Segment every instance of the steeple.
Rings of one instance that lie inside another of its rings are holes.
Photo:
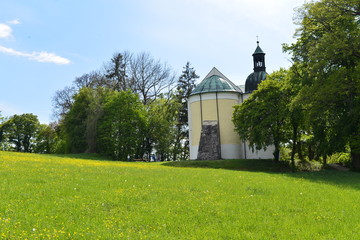
[[[252,55],[253,56],[254,68],[253,67],[254,72],[249,75],[246,80],[245,85],[245,93],[250,93],[257,89],[258,84],[263,80],[266,79],[266,75],[265,58],[265,54],[259,45],[259,41],[257,41],[257,47],[255,51]]]
[[[261,49],[259,45],[259,41],[257,41],[257,47],[255,51],[252,55],[253,56],[254,68],[253,67],[254,72],[266,71],[265,62],[265,54],[262,49]]]

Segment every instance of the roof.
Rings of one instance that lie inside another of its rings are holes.
[[[239,87],[238,87],[219,71],[214,67],[207,75],[202,82],[200,82],[192,92],[191,95],[213,92],[236,92],[241,93],[241,91]]]
[[[254,53],[253,52],[253,56],[255,54],[260,54],[258,53],[262,54],[265,54],[262,49],[261,49],[259,45],[259,41],[257,41],[257,47]]]
[[[245,93],[250,93],[257,89],[258,84],[262,81],[266,79],[266,77],[267,73],[264,71],[258,71],[250,74],[247,78],[245,84]]]

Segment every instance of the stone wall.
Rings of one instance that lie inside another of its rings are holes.
[[[204,121],[202,127],[199,146],[197,158],[199,160],[213,160],[220,159],[221,157],[220,148],[219,133],[218,122],[216,121]]]

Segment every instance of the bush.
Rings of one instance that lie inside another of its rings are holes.
[[[339,152],[341,153],[336,153],[332,155],[329,159],[329,163],[336,163],[340,164],[344,166],[350,167],[351,165],[351,158],[350,153],[346,152]]]

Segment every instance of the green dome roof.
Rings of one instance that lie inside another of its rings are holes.
[[[257,90],[257,87],[258,85],[261,81],[266,79],[266,77],[267,73],[264,71],[257,71],[259,72],[254,72],[249,75],[246,80],[245,85],[245,93],[250,93],[255,90]]]
[[[198,84],[191,94],[192,95],[203,93],[216,92],[237,92],[241,93],[241,90],[233,83],[222,74],[215,68],[213,68],[213,70],[207,75],[203,81]]]

